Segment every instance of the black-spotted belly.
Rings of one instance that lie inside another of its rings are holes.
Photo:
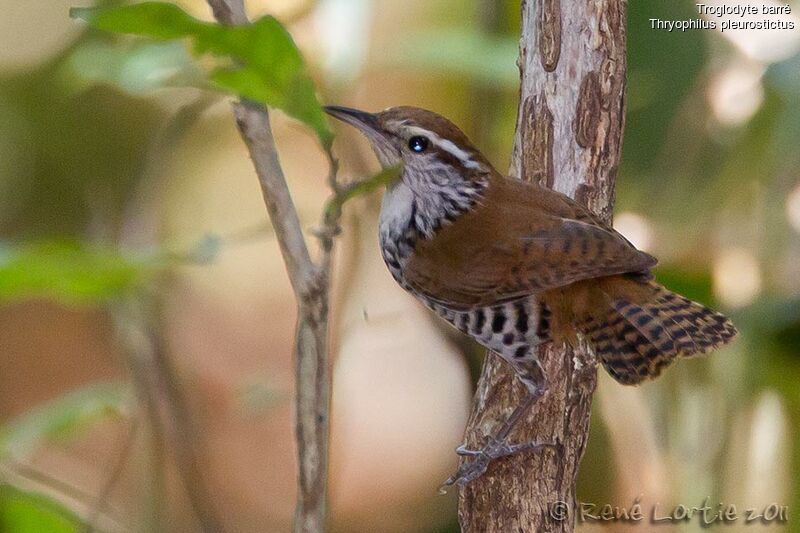
[[[549,322],[549,312],[534,296],[502,304],[465,311],[452,310],[436,303],[428,303],[429,307],[459,330],[468,335],[484,346],[511,360],[530,357],[532,347],[547,341],[550,337]]]

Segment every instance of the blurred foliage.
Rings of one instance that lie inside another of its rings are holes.
[[[197,55],[208,54],[228,60],[231,64],[211,71],[210,78],[213,85],[221,89],[280,109],[314,129],[324,146],[329,147],[334,137],[328,126],[326,117],[316,96],[314,83],[307,75],[302,57],[290,35],[277,20],[270,16],[263,17],[251,24],[243,26],[230,26],[202,22],[192,17],[173,4],[153,2],[146,2],[140,4],[94,8],[72,8],[71,16],[85,20],[94,27],[105,31],[138,35],[160,40],[190,38]]]
[[[35,297],[44,297],[67,304],[80,304],[99,303],[127,292],[165,266],[167,261],[158,257],[137,257],[125,254],[114,248],[93,245],[80,241],[47,240],[28,242],[14,246],[0,243],[0,303]]]
[[[85,530],[85,525],[71,512],[48,497],[39,494],[23,491],[9,485],[0,484],[0,531],[11,533],[77,533]]]
[[[96,383],[71,392],[28,411],[0,427],[0,460],[7,461],[11,464],[28,461],[42,445],[77,435],[90,425],[109,417],[126,416],[131,404],[132,397],[128,385],[119,383]],[[71,512],[47,495],[28,492],[6,483],[0,483],[0,531],[18,533],[60,533],[85,531],[85,524]]]
[[[663,145],[677,113],[692,89],[696,84],[707,60],[708,48],[707,40],[702,32],[684,32],[679,34],[651,30],[649,21],[652,17],[668,20],[688,19],[694,17],[696,8],[690,2],[673,2],[642,1],[628,3],[628,75],[626,129],[623,146],[622,174],[633,174],[651,170],[657,160],[655,156]]]
[[[52,61],[25,72],[0,74],[0,132],[0,232],[17,240],[56,235],[83,235],[91,221],[114,226],[121,216],[123,206],[129,199],[143,168],[145,149],[161,118],[161,112],[155,102],[132,97],[110,86],[96,86],[83,90],[61,75],[68,52]]]
[[[466,29],[447,29],[427,32],[414,33],[400,43],[385,56],[384,60],[392,64],[399,64],[409,68],[422,69],[430,75],[447,76],[467,76],[474,82],[494,87],[501,86],[515,90],[519,81],[519,72],[515,64],[518,50],[518,39],[509,35],[489,35]]]
[[[225,237],[210,233],[190,245],[188,249],[174,250],[156,247],[145,252],[121,249],[120,247],[67,239],[44,239],[13,243],[0,242],[0,306],[27,299],[42,298],[72,306],[95,306],[112,303],[120,298],[133,295],[171,267],[189,264],[201,265],[211,263],[225,246],[247,241],[267,234],[269,228],[259,225]]]
[[[78,45],[67,59],[64,68],[65,72],[74,77],[77,83],[88,87],[99,84],[104,84],[116,86],[131,94],[146,95],[156,89],[172,86],[199,86],[205,83],[205,75],[192,59],[184,45],[178,42],[153,43],[140,41],[122,42],[113,45],[97,40],[89,40]]]
[[[34,453],[38,446],[50,440],[67,438],[91,424],[111,416],[125,416],[131,405],[132,396],[128,385],[119,383],[97,383],[75,390],[44,404],[30,410],[0,428],[0,459],[11,457],[14,460],[23,460]]]
[[[693,300],[703,302],[712,306],[716,306],[712,288],[712,281],[711,274],[707,271],[690,271],[686,269],[679,269],[672,266],[657,267],[657,273],[658,281],[673,290]]]

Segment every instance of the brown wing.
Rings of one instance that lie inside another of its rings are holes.
[[[617,232],[601,224],[588,210],[565,195],[539,186],[499,176],[494,176],[486,190],[484,201],[454,224],[443,227],[432,240],[419,241],[414,254],[404,270],[407,281],[416,289],[433,299],[454,308],[469,308],[489,305],[567,285],[580,280],[631,272],[646,271],[657,263],[655,258],[638,250]]]

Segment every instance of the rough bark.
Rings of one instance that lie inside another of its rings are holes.
[[[626,20],[627,2],[623,0],[523,0],[519,66],[521,77],[520,99],[511,174],[526,180],[537,181],[578,199],[610,224],[613,206],[615,177],[619,161],[624,118]],[[548,380],[548,391],[513,435],[514,441],[556,442],[560,446],[543,451],[524,453],[496,461],[483,476],[460,490],[459,517],[463,531],[488,532],[570,532],[575,528],[575,483],[587,440],[592,397],[597,379],[596,364],[584,346],[576,350],[561,346],[549,346],[538,351]],[[486,359],[466,434],[466,441],[472,449],[504,419],[525,394],[509,367],[492,353]]]

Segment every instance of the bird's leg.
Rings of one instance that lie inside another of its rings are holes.
[[[526,388],[528,393],[522,402],[518,405],[496,433],[490,437],[484,447],[479,450],[472,450],[463,445],[456,450],[457,454],[471,458],[471,460],[460,465],[458,471],[445,482],[440,489],[443,493],[450,486],[457,484],[464,485],[477,478],[485,472],[492,461],[521,451],[536,450],[546,447],[551,447],[555,444],[533,442],[512,444],[507,441],[509,435],[528,410],[542,397],[546,390],[546,382],[543,370],[537,358],[531,358],[509,361],[515,370],[519,379]]]

